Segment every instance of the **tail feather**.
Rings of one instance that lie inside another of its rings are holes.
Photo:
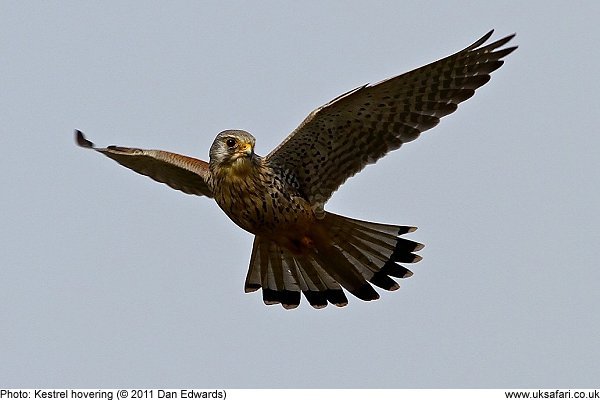
[[[263,302],[268,305],[280,304],[287,309],[296,308],[300,302],[300,291],[302,291],[311,305],[316,308],[324,308],[328,302],[340,307],[347,305],[348,301],[341,287],[316,261],[309,257],[296,257],[286,249],[263,237],[256,236],[254,242],[250,265],[245,284],[245,292],[253,292],[263,287]]]
[[[342,227],[336,230],[337,236],[334,240],[341,249],[357,261],[353,264],[362,271],[365,278],[381,288],[388,290],[397,290],[400,286],[386,275],[403,278],[412,276],[412,272],[396,262],[413,263],[420,261],[422,257],[412,253],[420,250],[424,247],[422,244],[399,237],[403,234],[415,231],[416,227],[386,225],[354,220],[328,213],[327,218],[331,218],[333,226]]]
[[[312,257],[299,257],[296,259],[299,273],[307,283],[309,282],[313,285],[307,285],[307,290],[303,289],[304,294],[311,305],[316,308],[322,308],[326,306],[328,302],[340,307],[347,305],[348,301],[339,283],[334,279],[325,271],[321,267]]]
[[[290,258],[287,252],[282,249],[273,242],[256,237],[254,243],[251,259],[251,265],[249,269],[245,287],[246,292],[254,291],[261,287],[263,288],[263,300],[266,305],[281,304],[286,308],[294,308],[298,306],[300,301],[300,282],[292,271],[296,270],[290,263]]]
[[[366,281],[361,270],[362,265],[357,268],[353,266],[348,258],[335,244],[325,243],[318,243],[315,254],[316,260],[323,266],[324,270],[340,283],[341,286],[357,297],[366,301],[375,300],[379,298],[378,294]]]
[[[366,301],[378,299],[380,295],[373,289],[372,284],[389,291],[398,290],[399,284],[390,277],[405,278],[412,276],[412,272],[397,262],[414,263],[421,260],[421,256],[413,253],[422,249],[424,245],[399,236],[414,231],[416,227],[389,225],[357,220],[327,213],[321,223],[327,233],[328,243],[315,243],[316,247],[312,254],[298,255],[261,236],[255,238],[250,265],[245,285],[246,293],[262,288],[264,304],[280,304],[287,309],[295,308],[300,304],[300,291],[314,308],[323,308],[329,303],[342,307],[347,305],[348,301],[342,287],[355,296]]]

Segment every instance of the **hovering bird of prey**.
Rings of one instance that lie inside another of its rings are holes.
[[[288,310],[299,306],[302,292],[312,307],[322,308],[331,303],[340,307],[348,304],[344,290],[365,301],[378,299],[379,295],[371,284],[390,292],[400,287],[392,277],[405,279],[413,273],[403,265],[421,261],[421,256],[414,254],[424,246],[400,236],[413,231],[415,227],[383,224],[356,220],[325,211],[324,206],[335,190],[350,177],[388,153],[415,139],[423,132],[436,126],[441,118],[455,111],[460,103],[473,96],[475,90],[488,82],[491,73],[503,64],[502,59],[517,48],[504,46],[515,36],[511,35],[489,44],[483,45],[493,35],[491,31],[470,46],[452,55],[404,74],[370,85],[364,85],[341,95],[310,113],[299,126],[276,148],[265,157],[254,154],[255,137],[243,130],[226,130],[217,135],[209,151],[209,162],[165,151],[111,146],[99,149],[78,130],[75,138],[80,146],[93,149],[137,172],[185,193],[214,198],[218,205],[238,226],[255,235],[245,286],[246,293],[261,288],[264,304],[280,304]]]

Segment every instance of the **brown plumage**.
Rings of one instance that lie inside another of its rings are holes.
[[[262,288],[264,303],[269,304],[281,303],[286,309],[298,307],[301,291],[313,307],[321,308],[331,303],[341,307],[348,303],[343,289],[363,300],[374,300],[380,297],[370,284],[392,291],[400,287],[392,277],[405,278],[413,273],[398,263],[416,263],[422,258],[415,254],[423,245],[400,237],[417,228],[359,221],[326,212],[323,205],[345,180],[389,152],[418,137],[420,133],[437,125],[440,118],[455,111],[459,103],[471,97],[476,89],[489,81],[491,72],[503,65],[502,59],[517,47],[500,48],[512,39],[512,35],[482,47],[493,32],[489,32],[474,44],[453,55],[412,71],[373,85],[365,85],[344,94],[312,112],[293,133],[265,158],[254,154],[255,138],[247,132],[239,130],[224,131],[217,135],[210,149],[210,162],[159,150],[146,150],[112,146],[97,149],[77,130],[76,139],[81,147],[93,148],[129,168],[186,193],[211,197],[235,223],[255,236],[245,290],[249,292]]]

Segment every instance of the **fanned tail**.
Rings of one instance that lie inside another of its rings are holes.
[[[264,304],[280,304],[287,309],[295,308],[300,304],[300,291],[314,308],[323,308],[329,303],[339,306],[345,306],[348,302],[342,287],[355,296],[366,301],[379,299],[379,294],[373,289],[372,284],[389,291],[398,290],[399,284],[390,277],[405,278],[412,276],[412,271],[397,263],[414,263],[421,260],[421,256],[413,253],[423,248],[422,244],[399,237],[417,229],[413,227],[382,224],[356,220],[326,212],[325,218],[319,222],[326,229],[328,240],[324,244],[316,241],[314,251],[305,255],[298,255],[261,236],[255,238],[249,269],[245,284],[245,292],[251,292],[262,288]]]

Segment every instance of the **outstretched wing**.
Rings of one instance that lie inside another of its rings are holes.
[[[275,149],[267,157],[268,161],[294,176],[300,184],[300,189],[312,204],[321,207],[344,181],[361,170],[367,165],[375,162],[390,151],[397,149],[404,143],[414,140],[423,132],[434,127],[442,117],[454,112],[459,104],[472,96],[475,90],[489,81],[491,72],[499,68],[503,63],[501,59],[515,50],[517,46],[499,49],[513,38],[514,34],[485,46],[481,47],[492,35],[492,31],[462,51],[407,73],[388,79],[373,85],[364,85],[342,95],[314,111]]]
[[[159,150],[149,150],[112,146],[105,148],[96,148],[93,143],[86,139],[81,131],[75,130],[77,144],[82,147],[93,149],[116,161],[120,164],[136,172],[149,177],[156,181],[166,184],[172,188],[189,194],[202,195],[213,198],[211,191],[207,185],[207,181],[209,174],[208,163],[194,158]]]

